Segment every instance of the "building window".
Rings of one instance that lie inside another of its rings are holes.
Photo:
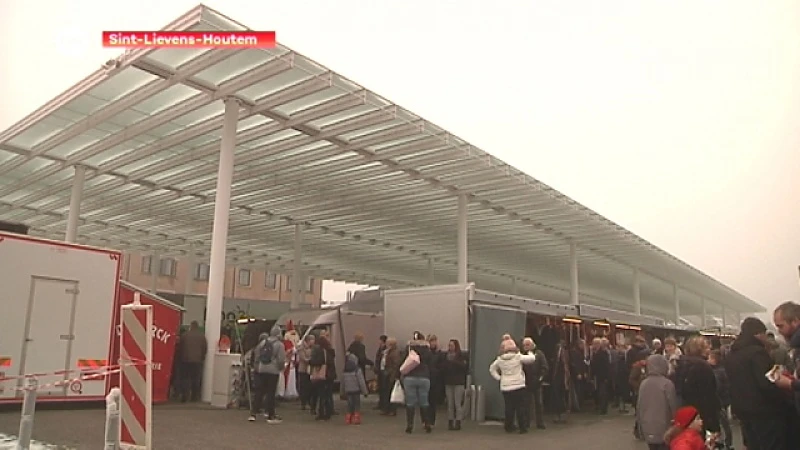
[[[277,286],[277,277],[276,273],[266,272],[265,277],[265,287],[271,289],[275,289]]]
[[[175,278],[177,275],[177,261],[172,258],[165,258],[160,260],[159,267],[159,275],[161,276]]]
[[[306,285],[305,288],[305,292],[308,293],[313,293],[314,291],[313,292],[314,279],[308,276],[305,280]]]
[[[141,272],[144,274],[150,274],[152,269],[152,256],[143,256],[141,260]]]
[[[248,269],[239,269],[238,276],[238,281],[240,286],[250,286],[251,284],[251,271]]]
[[[197,264],[194,276],[195,280],[200,281],[208,281],[209,277],[210,267],[208,263],[204,263]]]

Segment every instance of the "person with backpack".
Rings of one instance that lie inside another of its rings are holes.
[[[279,424],[283,420],[275,413],[276,397],[276,391],[281,372],[283,371],[286,363],[286,356],[281,338],[281,329],[276,325],[271,330],[269,334],[262,333],[259,338],[259,342],[251,354],[251,365],[254,369],[255,375],[255,397],[252,403],[251,412],[248,420],[252,422],[256,420],[256,416],[263,406],[265,411],[266,419],[269,424]]]

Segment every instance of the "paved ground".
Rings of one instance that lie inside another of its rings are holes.
[[[646,450],[647,446],[633,439],[631,432],[632,417],[614,413],[601,417],[588,414],[575,414],[567,425],[556,425],[548,422],[548,430],[533,430],[527,435],[506,435],[500,425],[480,425],[469,422],[461,432],[446,431],[446,422],[439,424],[431,435],[419,431],[410,436],[404,433],[404,418],[381,417],[371,410],[371,404],[365,405],[364,425],[358,426],[344,426],[342,416],[335,416],[331,422],[315,422],[310,414],[301,411],[296,404],[282,404],[279,413],[285,418],[282,425],[269,425],[262,421],[249,424],[246,411],[212,409],[206,406],[176,404],[156,407],[153,414],[154,428],[153,441],[155,450],[236,450],[268,446],[272,449],[310,450],[321,449],[383,450],[402,449],[464,449],[470,447],[485,449],[506,449],[524,445],[532,445],[550,450],[589,448],[593,450]],[[63,410],[40,410],[35,415],[34,439],[68,448],[92,450],[103,448],[104,422],[104,411],[99,409]],[[0,433],[16,434],[19,421],[19,411],[0,412]]]

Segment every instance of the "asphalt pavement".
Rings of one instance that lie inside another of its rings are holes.
[[[404,433],[405,417],[382,417],[372,410],[373,403],[365,403],[363,425],[345,425],[343,416],[335,416],[330,422],[318,422],[306,411],[301,411],[297,403],[280,404],[278,413],[284,417],[284,423],[277,425],[267,424],[263,419],[252,423],[247,421],[248,413],[244,410],[222,410],[199,404],[172,404],[154,407],[153,416],[153,449],[158,450],[231,450],[261,448],[296,450],[337,449],[361,450],[424,449],[509,449],[522,445],[553,450],[584,448],[595,450],[647,450],[645,444],[634,439],[631,432],[634,417],[614,412],[602,417],[592,414],[573,414],[568,424],[554,424],[548,418],[546,431],[533,429],[528,435],[507,434],[499,423],[479,424],[466,421],[463,431],[447,431],[447,421],[442,410],[437,427],[428,435],[419,427],[412,436]],[[98,408],[68,409],[45,409],[41,407],[35,413],[34,439],[57,446],[59,450],[74,449],[103,450],[105,410]],[[0,434],[17,434],[20,416],[17,410],[0,412]],[[341,411],[345,404],[339,403],[336,407]]]

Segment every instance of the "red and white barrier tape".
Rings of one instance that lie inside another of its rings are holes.
[[[70,386],[74,384],[118,373],[123,369],[116,369],[100,373],[96,373],[85,375],[75,378],[57,381],[57,382],[39,385],[32,387],[27,386],[23,387],[16,387],[12,390],[20,391],[37,390],[56,387]]]
[[[118,369],[122,367],[142,365],[147,365],[146,361],[142,360],[127,360],[128,362],[122,364],[110,365],[89,368],[87,367],[77,369],[63,370],[47,373],[34,373],[8,377],[0,377],[0,383],[7,381],[32,378],[44,378],[64,375],[74,373],[94,372],[100,370]]]

